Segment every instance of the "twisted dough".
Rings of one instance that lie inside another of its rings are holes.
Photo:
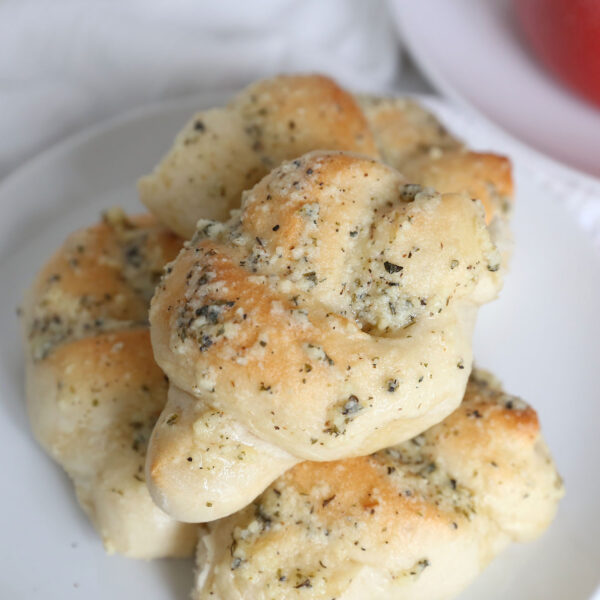
[[[484,373],[474,373],[460,408],[438,425],[407,442],[366,457],[326,463],[303,462],[275,481],[263,494],[241,512],[209,525],[199,544],[196,600],[217,598],[259,600],[304,598],[350,600],[442,600],[454,597],[511,541],[527,541],[539,535],[553,519],[563,488],[539,430],[536,412],[520,400],[505,393]]]
[[[225,224],[209,221],[200,223],[198,233],[169,268],[152,302],[150,314],[152,341],[156,359],[174,385],[197,398],[198,405],[225,416],[211,422],[220,441],[205,445],[206,428],[190,405],[170,399],[154,432],[148,456],[148,482],[154,498],[163,509],[180,520],[203,521],[218,518],[246,505],[264,482],[299,460],[329,460],[366,454],[410,438],[443,419],[460,403],[471,366],[471,333],[477,305],[492,298],[500,287],[499,256],[486,229],[481,204],[465,195],[442,195],[409,183],[395,170],[367,157],[334,152],[315,152],[279,166],[244,196],[242,211]],[[233,462],[231,426],[237,429],[253,452]],[[259,463],[266,477],[245,485]]]
[[[306,152],[321,148],[360,152],[372,156],[378,155],[374,140],[364,116],[354,98],[327,77],[316,76],[284,76],[252,84],[225,107],[200,112],[193,117],[178,135],[172,149],[153,173],[139,180],[139,191],[142,202],[166,224],[185,238],[192,237],[198,218],[226,220],[232,208],[238,208],[242,191],[250,188],[283,160],[294,158]]]
[[[163,222],[186,239],[192,237],[198,218],[227,221],[231,209],[239,208],[242,191],[249,189],[283,160],[290,160],[312,150],[337,150],[358,152],[382,160],[407,175],[410,181],[433,187],[441,193],[466,191],[483,202],[489,222],[494,218],[505,220],[512,200],[512,185],[509,159],[496,155],[469,152],[427,111],[410,99],[391,99],[362,96],[355,98],[328,78],[316,75],[277,76],[249,86],[224,107],[199,112],[189,121],[178,135],[172,148],[152,173],[142,178],[139,183],[140,200]]]
[[[49,454],[62,465],[74,482],[78,500],[100,534],[107,551],[140,558],[190,555],[197,535],[194,527],[175,522],[154,505],[147,490],[143,469],[147,442],[155,422],[166,401],[167,381],[153,359],[147,323],[148,304],[165,262],[175,256],[182,242],[148,215],[129,219],[120,211],[111,211],[100,225],[73,233],[39,273],[25,303],[23,323],[26,336],[27,368],[27,402],[32,428],[37,439]]]

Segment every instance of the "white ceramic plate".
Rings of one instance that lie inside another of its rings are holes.
[[[101,543],[77,505],[67,476],[38,448],[29,431],[23,400],[23,371],[19,330],[15,310],[34,273],[71,230],[94,222],[102,208],[117,204],[139,211],[134,180],[154,165],[193,109],[217,104],[224,96],[209,93],[199,98],[139,111],[82,134],[39,157],[6,180],[0,188],[0,333],[0,412],[0,455],[4,457],[1,490],[0,598],[60,600],[75,598],[90,600],[143,598],[147,600],[186,600],[192,583],[192,561],[165,560],[146,563],[103,554]],[[516,247],[511,274],[499,300],[483,309],[476,336],[478,363],[495,371],[503,379],[508,390],[521,395],[538,408],[548,440],[567,485],[568,494],[550,531],[539,542],[511,548],[463,595],[461,599],[512,600],[588,600],[598,582],[600,558],[599,480],[597,475],[600,462],[598,341],[600,337],[600,266],[588,239],[580,232],[561,203],[538,186],[527,171],[517,167],[518,202],[514,220]],[[449,126],[478,147],[497,148],[501,145],[484,127],[445,104],[429,100]]]
[[[446,95],[472,106],[515,138],[541,153],[582,172],[600,177],[600,111],[565,88],[540,65],[523,42],[511,10],[511,0],[392,0],[390,4],[402,31],[402,38],[419,65],[434,85]],[[552,167],[557,171],[565,171],[553,161]],[[547,160],[537,160],[547,166]]]

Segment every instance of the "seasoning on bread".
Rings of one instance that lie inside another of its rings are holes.
[[[283,451],[298,460],[329,460],[366,454],[412,437],[444,418],[460,403],[471,367],[471,332],[478,305],[493,298],[501,285],[500,258],[487,230],[481,203],[463,194],[442,194],[407,182],[399,172],[373,159],[341,152],[314,152],[279,166],[243,197],[242,210],[227,223],[202,221],[195,236],[169,268],[153,300],[150,313],[152,341],[157,362],[174,385],[237,422],[242,429],[268,445],[260,447],[267,457]],[[223,451],[219,446],[203,447],[200,441],[192,464],[173,460],[173,453],[162,443],[160,452],[151,447],[147,478],[154,498],[165,510],[180,520],[203,521],[221,517],[233,507],[215,502],[220,490],[209,487],[200,469],[195,469],[196,485],[190,488],[191,475],[167,476],[170,469],[187,472]],[[238,509],[248,503],[257,490],[241,475],[237,492]],[[161,420],[150,445],[157,444],[168,426]],[[179,415],[177,426],[194,431]],[[163,414],[178,414],[169,402]]]
[[[110,210],[101,224],[73,233],[39,273],[24,305],[23,326],[26,338],[26,378],[27,404],[33,431],[40,444],[66,471],[74,482],[78,500],[100,534],[107,551],[139,558],[190,555],[197,535],[195,527],[175,522],[153,503],[146,487],[144,468],[146,448],[155,422],[166,402],[168,382],[154,360],[147,323],[148,305],[165,262],[174,258],[182,242],[150,216],[128,217],[120,210]]]
[[[374,600],[402,599],[443,600],[455,597],[510,541],[528,541],[540,535],[553,519],[564,488],[541,435],[536,412],[521,400],[503,392],[499,385],[487,374],[474,371],[461,406],[445,420],[415,438],[369,456],[324,463],[306,462],[298,465],[277,480],[244,510],[223,520],[208,524],[199,542],[195,600],[252,598],[256,600],[310,598],[317,600],[368,598]]]

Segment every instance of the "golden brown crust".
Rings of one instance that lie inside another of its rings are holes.
[[[323,149],[354,151],[377,157],[378,153],[365,117],[353,97],[330,79],[319,75],[279,76],[258,82],[248,87],[225,107],[197,113],[178,135],[173,147],[153,173],[141,179],[139,183],[140,198],[163,222],[184,237],[192,237],[198,218],[226,220],[231,209],[238,208],[242,191],[249,189],[281,161],[294,158],[310,150]]]
[[[300,459],[325,460],[363,454],[408,438],[443,418],[460,402],[471,364],[470,332],[477,305],[494,296],[501,282],[497,272],[499,257],[486,231],[481,205],[465,195],[440,195],[405,183],[398,172],[370,158],[341,153],[316,152],[279,166],[245,195],[242,213],[227,224],[201,222],[197,235],[173,263],[153,299],[150,316],[155,357],[175,385],[239,422],[250,434]],[[152,480],[154,498],[166,498],[163,508],[171,511],[174,505],[167,500],[174,489],[159,489],[160,482]],[[175,512],[179,519],[206,519],[208,515]]]
[[[507,218],[511,212],[513,197],[513,185],[510,161],[505,157],[488,153],[479,153],[460,150],[435,153],[419,156],[402,164],[401,171],[410,181],[417,181],[423,185],[432,187],[441,193],[465,191],[472,197],[481,200],[486,212],[486,220],[489,224],[494,218]]]
[[[535,411],[518,399],[506,394],[481,372],[470,379],[462,406],[441,423],[414,439],[370,456],[326,463],[301,463],[283,475],[246,509],[226,519],[210,524],[199,545],[198,566],[200,570],[195,598],[263,599],[272,598],[337,598],[344,600],[363,598],[453,598],[510,540],[523,541],[539,535],[551,522],[564,489],[542,441]]]
[[[477,493],[477,478],[485,480],[483,488],[492,483],[489,478],[492,473],[498,490],[502,480],[509,482],[515,478],[524,459],[529,459],[540,436],[539,420],[535,411],[519,399],[506,394],[473,371],[462,404],[442,422],[405,444],[389,448],[372,455],[339,461],[319,463],[305,462],[296,466],[279,479],[284,486],[290,486],[301,496],[312,494],[316,482],[327,482],[336,492],[335,498],[326,503],[315,504],[314,512],[333,522],[344,517],[359,518],[376,506],[378,516],[383,522],[391,520],[401,512],[405,518],[416,517],[437,520],[444,512],[444,502],[433,502],[428,491],[404,490],[400,495],[397,483],[390,475],[388,467],[401,468],[417,465],[420,476],[430,475],[441,466],[452,475],[462,474],[460,482],[468,482],[472,493]],[[448,513],[454,519],[467,516],[453,505]],[[496,518],[514,516],[502,507]],[[482,493],[478,503],[485,504],[489,501]],[[448,485],[454,491],[458,485],[448,481]],[[521,487],[528,487],[524,480]]]
[[[106,549],[134,557],[181,556],[190,555],[197,536],[194,528],[176,523],[153,504],[145,484],[144,469],[146,449],[154,424],[166,402],[167,380],[154,361],[147,323],[148,302],[164,263],[175,256],[181,245],[180,240],[147,215],[129,218],[120,211],[113,210],[107,214],[103,223],[73,234],[40,272],[29,295],[24,312],[24,327],[27,338],[27,403],[34,434],[50,455],[62,465],[74,481],[78,499],[102,537]]]
[[[258,82],[248,87],[237,100],[248,125],[255,130],[248,134],[255,136],[261,161],[272,168],[284,160],[288,160],[316,149],[351,151],[377,157],[377,149],[366,118],[353,96],[339,86],[330,78],[320,75],[297,75],[278,77]]]
[[[360,104],[366,116],[384,161],[400,171],[409,181],[432,187],[441,193],[465,192],[483,203],[486,213],[486,221],[491,228],[495,242],[502,252],[506,269],[512,246],[508,223],[511,214],[514,192],[510,161],[505,157],[494,154],[469,151],[464,145],[450,134],[434,116],[414,101],[406,98],[382,98],[365,96],[360,98]]]
[[[367,119],[383,161],[401,171],[404,164],[411,159],[440,152],[460,150],[464,145],[452,135],[445,128],[434,116],[415,101],[409,98],[385,98],[373,96],[359,96],[359,103]],[[457,192],[462,190],[453,189],[448,191]]]
[[[99,332],[147,323],[148,304],[162,273],[164,263],[175,257],[181,246],[181,241],[149,214],[129,218],[118,208],[106,213],[102,223],[72,234],[39,272],[24,304],[26,336],[34,361],[43,358],[57,345]]]
[[[416,102],[407,98],[353,97],[329,78],[315,75],[277,77],[259,82],[245,89],[226,106],[196,114],[179,134],[173,147],[153,173],[141,179],[139,183],[140,198],[164,223],[185,237],[191,237],[199,218],[226,220],[231,209],[239,208],[242,191],[250,188],[279,163],[313,150],[338,150],[358,152],[379,159],[406,174],[409,181],[433,187],[442,193],[467,191],[484,202],[488,223],[497,215],[506,216],[512,200],[509,160],[492,155],[467,152],[462,143],[449,133],[435,117]]]

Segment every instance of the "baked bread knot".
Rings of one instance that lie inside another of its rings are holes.
[[[510,541],[527,541],[541,534],[554,518],[564,488],[540,433],[536,412],[521,400],[505,393],[488,374],[475,373],[468,384],[462,405],[444,421],[411,440],[366,457],[324,463],[304,462],[290,470],[240,513],[208,525],[198,545],[195,600],[214,598],[265,600],[302,598],[351,600],[356,598],[442,600],[455,597]]]
[[[176,255],[182,241],[149,216],[127,218],[120,209],[107,212],[102,223],[72,234],[39,273],[24,305],[23,324],[26,340],[26,378],[27,404],[33,432],[42,446],[66,471],[74,482],[78,500],[100,534],[106,550],[140,558],[189,555],[193,550],[197,534],[194,527],[175,522],[153,503],[146,487],[144,469],[146,448],[153,427],[166,401],[168,383],[153,358],[147,321],[148,305],[165,263]]]
[[[318,75],[278,76],[252,84],[223,107],[196,113],[177,136],[173,147],[153,173],[139,179],[140,200],[167,225],[185,238],[193,236],[197,219],[204,218],[227,220],[231,209],[238,208],[242,190],[248,190],[273,168],[286,159],[292,159],[312,150],[323,149],[354,151],[377,157],[378,153],[365,117],[354,98],[329,78]]]
[[[175,140],[173,146],[152,173],[140,179],[138,187],[141,201],[164,223],[185,238],[192,237],[198,219],[228,220],[231,209],[239,209],[242,191],[249,189],[273,168],[312,150],[336,150],[357,152],[379,159],[406,174],[410,182],[435,187],[440,193],[465,191],[483,202],[488,220],[508,218],[513,194],[509,159],[500,156],[470,152],[431,113],[409,98],[354,97],[329,78],[318,75],[295,75],[277,77],[257,82],[244,90],[224,107],[198,112],[184,127]]]
[[[235,421],[252,436],[273,447],[271,451],[262,444],[260,452],[291,455],[296,460],[329,460],[366,454],[410,438],[443,419],[460,403],[471,367],[471,334],[477,306],[493,298],[500,287],[500,257],[486,229],[481,203],[461,194],[442,194],[407,182],[397,171],[368,157],[336,152],[316,152],[279,166],[243,197],[242,208],[227,224],[201,220],[197,234],[170,266],[153,299],[150,312],[152,341],[156,359],[174,385]],[[166,476],[170,469],[189,466],[173,452],[153,450],[166,428],[158,424],[150,448],[149,484],[154,497],[166,511],[182,520],[208,520],[225,514],[199,468],[195,472],[200,498],[194,507],[185,484],[189,477]],[[220,454],[230,442],[226,435],[223,443],[204,451],[199,442],[193,465]],[[173,417],[173,425],[189,431],[194,430],[169,403],[163,414]],[[241,482],[238,490],[239,508],[249,501]]]

